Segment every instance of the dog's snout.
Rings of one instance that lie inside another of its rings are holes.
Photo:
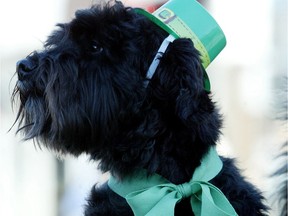
[[[24,79],[31,74],[31,73],[37,66],[34,62],[28,59],[24,59],[17,62],[17,69],[18,77],[20,80]]]

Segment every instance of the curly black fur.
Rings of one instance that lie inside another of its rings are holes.
[[[287,149],[288,145],[288,144],[287,140],[282,147],[281,152],[282,153],[278,155],[276,159],[279,160],[283,160],[281,161],[281,165],[277,170],[277,171],[272,174],[272,177],[276,179],[277,181],[277,185],[275,186],[275,190],[271,197],[272,203],[276,205],[278,208],[279,212],[279,216],[287,216],[288,204],[287,195],[288,197],[288,179],[287,175],[288,171],[288,161],[287,163],[288,153]]]
[[[14,99],[19,96],[21,103],[17,118],[19,122],[19,131],[23,131],[26,139],[34,139],[51,149],[64,154],[69,153],[77,156],[83,153],[89,154],[93,160],[99,160],[101,171],[109,171],[118,176],[122,177],[140,168],[145,168],[151,173],[156,172],[176,184],[187,182],[191,177],[201,158],[218,140],[221,126],[221,117],[210,97],[203,87],[203,70],[198,53],[190,39],[178,39],[169,45],[167,52],[163,56],[156,73],[150,81],[148,87],[144,85],[148,68],[167,33],[152,23],[144,16],[136,14],[132,8],[126,8],[118,1],[113,5],[95,6],[90,9],[77,11],[76,16],[70,23],[58,25],[58,29],[48,38],[43,51],[33,53],[18,63],[18,81],[13,95]],[[265,215],[266,209],[262,195],[249,183],[242,178],[231,160],[223,158],[224,166],[222,171],[213,181],[224,193],[241,216]],[[93,188],[85,212],[85,216],[106,215],[133,215],[125,200],[117,195],[106,185]],[[193,215],[189,202],[185,200],[177,205],[175,215]]]
[[[276,182],[275,189],[271,197],[272,204],[276,207],[279,212],[279,216],[287,216],[288,204],[288,174],[287,176],[288,170],[288,145],[287,136],[286,139],[280,149],[279,148],[280,152],[274,160],[278,162],[280,166],[275,170],[270,177]],[[275,107],[277,112],[276,115],[276,119],[281,121],[281,124],[283,121],[284,130],[287,135],[288,124],[287,126],[288,118],[288,100],[287,96],[288,90],[288,77],[286,76],[282,77],[282,75],[277,83],[276,96],[275,94],[276,102]]]

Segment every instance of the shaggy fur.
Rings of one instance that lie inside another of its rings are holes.
[[[146,17],[136,14],[132,8],[126,8],[118,1],[112,5],[95,6],[90,9],[77,11],[76,18],[69,23],[58,25],[58,29],[48,38],[43,51],[34,52],[17,63],[18,81],[12,98],[19,97],[21,102],[17,119],[19,123],[19,130],[25,133],[25,139],[34,139],[46,147],[62,154],[70,153],[77,156],[83,153],[89,154],[93,160],[100,161],[100,169],[104,172],[109,171],[119,177],[123,177],[140,168],[146,168],[150,174],[156,172],[176,184],[187,182],[191,177],[200,160],[210,147],[215,145],[219,137],[222,119],[209,95],[203,88],[203,70],[198,53],[190,39],[178,39],[169,45],[167,52],[163,56],[156,73],[150,81],[148,87],[144,85],[148,68],[167,33],[149,21]],[[266,207],[262,202],[263,198],[259,191],[241,177],[231,159],[222,158],[225,166],[220,174],[211,181],[220,188],[240,215],[244,216],[265,215]],[[106,185],[93,187],[85,212],[85,216],[115,215],[128,216],[133,214],[125,200],[114,193]],[[176,205],[175,215],[193,215],[187,199]]]
[[[288,170],[288,142],[287,138],[288,126],[288,100],[287,96],[288,92],[288,76],[283,76],[285,77],[280,77],[276,90],[275,100],[275,110],[277,111],[276,116],[276,120],[280,120],[283,124],[283,129],[286,133],[286,135],[284,143],[279,150],[280,154],[274,159],[279,166],[277,170],[271,176],[275,185],[275,189],[272,194],[270,198],[275,209],[279,210],[279,216],[287,216],[288,206],[288,174],[287,176]]]

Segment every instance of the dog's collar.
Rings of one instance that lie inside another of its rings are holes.
[[[189,182],[179,185],[175,185],[169,182],[168,180],[157,174],[149,175],[146,170],[140,170],[133,175],[120,180],[113,176],[111,176],[108,182],[109,187],[117,194],[125,198],[136,216],[153,216],[158,215],[173,216],[176,203],[177,203],[184,198],[190,198],[190,203],[193,211],[196,216],[218,215],[221,216],[236,216],[237,214],[234,209],[225,196],[217,187],[208,182],[216,176],[221,171],[223,164],[214,147],[212,147],[202,161],[200,166],[195,171],[192,178]]]
[[[161,58],[166,51],[170,43],[172,43],[175,39],[176,38],[172,35],[169,35],[168,37],[164,39],[155,56],[148,70],[146,77],[148,81],[145,84],[145,86],[147,86],[149,82],[149,81],[153,76],[160,62]]]

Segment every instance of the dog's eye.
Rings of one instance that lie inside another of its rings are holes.
[[[93,54],[95,54],[99,53],[103,51],[103,49],[97,42],[93,41],[91,45],[91,50]]]

